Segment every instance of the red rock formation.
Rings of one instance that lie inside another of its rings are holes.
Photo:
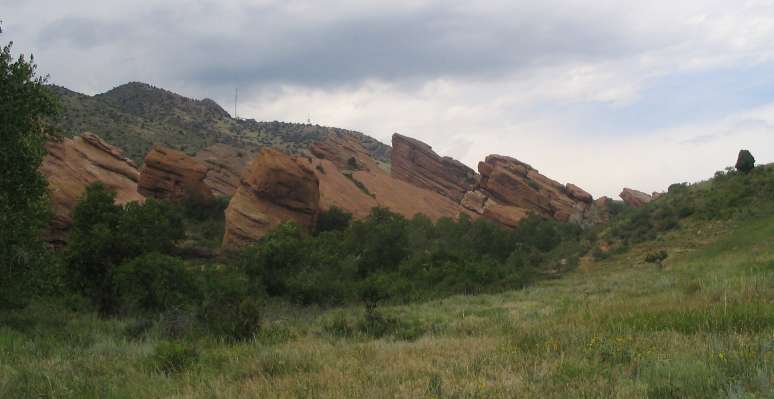
[[[461,205],[467,209],[472,211],[478,214],[484,214],[485,208],[486,203],[488,198],[485,194],[479,191],[470,191],[466,193],[461,202]]]
[[[651,195],[643,192],[628,188],[624,188],[622,192],[619,196],[626,204],[632,207],[637,208],[649,203],[652,199]]]
[[[276,226],[285,221],[292,220],[304,227],[310,229],[315,225],[319,207],[320,198],[319,181],[310,167],[311,160],[297,159],[270,148],[263,148],[259,154],[243,171],[239,187],[232,198],[226,211],[226,223],[223,243],[224,247],[235,248],[255,242]]]
[[[204,163],[191,157],[180,151],[162,147],[156,146],[145,156],[145,164],[141,172],[138,184],[138,191],[145,196],[175,201],[179,201],[191,198],[204,201],[212,200],[212,192],[204,182],[208,169]]]
[[[229,197],[233,195],[239,185],[241,172],[254,157],[256,153],[242,150],[238,148],[224,144],[214,144],[200,151],[195,158],[205,164],[207,168],[207,172],[204,181],[205,185],[209,188],[215,196],[225,197]]]
[[[435,153],[430,146],[420,141],[395,133],[392,137],[391,170],[392,176],[417,186],[437,192],[459,203],[463,198],[466,192],[474,189],[476,182],[476,173],[472,169],[449,157],[442,157]]]
[[[356,219],[368,216],[374,206],[385,207],[408,218],[420,213],[434,220],[443,217],[457,218],[461,212],[474,216],[454,201],[434,191],[422,188],[393,177],[378,165],[359,144],[343,137],[330,137],[312,146],[312,154],[320,158],[312,161],[314,171],[320,182],[320,209],[328,209],[335,206],[353,214]],[[354,169],[350,158],[355,158],[358,167]]]
[[[369,170],[378,168],[377,162],[370,156],[368,152],[354,136],[336,133],[332,133],[328,137],[321,141],[314,143],[310,146],[310,152],[319,159],[327,160],[331,162],[340,170]]]
[[[486,203],[483,214],[487,218],[508,227],[516,227],[521,220],[527,217],[530,213],[530,211],[526,209],[514,206],[501,205],[494,200],[490,199]]]
[[[501,204],[520,208],[526,211],[563,221],[578,221],[582,219],[584,213],[589,207],[593,199],[587,192],[572,184],[563,185],[542,175],[529,165],[513,158],[499,155],[489,155],[485,161],[479,163],[479,171],[481,175],[479,187],[493,199]]]
[[[139,173],[134,163],[122,155],[121,151],[107,143],[92,133],[86,133],[72,139],[65,138],[61,140],[48,142],[45,147],[48,152],[40,167],[41,173],[46,176],[49,184],[50,199],[53,212],[52,228],[49,237],[49,241],[63,242],[72,222],[71,213],[87,186],[95,182],[99,181],[116,192],[116,201],[121,204],[133,201],[142,201],[144,197],[137,192],[137,184]]]
[[[579,187],[571,183],[567,183],[565,187],[566,193],[572,198],[579,201],[590,203],[593,201],[592,195],[587,192]]]

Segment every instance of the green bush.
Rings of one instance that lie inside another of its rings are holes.
[[[243,274],[233,270],[211,270],[203,274],[204,297],[199,312],[199,318],[211,334],[225,338],[237,340],[252,338],[259,330],[261,326],[261,318],[260,299],[250,295],[248,278]]]
[[[668,257],[668,253],[664,250],[658,250],[660,251],[653,252],[646,254],[645,260],[646,262],[661,265],[664,260]]]
[[[150,359],[150,363],[152,368],[157,371],[166,374],[173,374],[184,370],[190,367],[198,360],[199,356],[198,351],[188,344],[177,342],[162,341],[156,347]]]
[[[337,207],[334,206],[329,209],[320,213],[317,222],[317,232],[336,231],[344,230],[349,227],[352,219],[352,214],[344,211]]]
[[[148,199],[142,204],[130,203],[123,207],[115,204],[115,194],[99,182],[88,187],[73,212],[73,225],[69,243],[65,255],[68,281],[75,290],[93,301],[102,316],[113,314],[117,309],[117,301],[113,276],[115,267],[133,258],[150,252],[169,253],[173,251],[175,242],[183,237],[184,233],[181,218],[172,205],[164,202]]]
[[[149,253],[119,265],[114,272],[113,279],[121,307],[130,312],[146,312],[157,313],[173,308],[189,307],[198,303],[200,294],[194,280],[180,259],[173,257],[156,253]]]

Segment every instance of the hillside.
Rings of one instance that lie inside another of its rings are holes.
[[[100,319],[74,300],[38,303],[23,311],[0,313],[0,397],[225,397],[314,397],[337,398],[386,397],[488,397],[770,398],[774,378],[774,167],[758,167],[748,175],[720,172],[712,179],[698,184],[675,184],[667,195],[639,209],[624,209],[606,226],[585,237],[609,249],[585,255],[575,270],[524,288],[486,295],[462,295],[410,303],[386,303],[375,309],[350,304],[334,308],[295,305],[275,298],[262,305],[261,329],[248,341],[225,341],[196,328],[184,309],[158,315]],[[650,254],[663,251],[669,256],[662,262],[647,262]]]
[[[306,153],[310,144],[326,137],[332,133],[341,133],[354,136],[369,152],[376,159],[386,166],[390,161],[390,147],[362,133],[336,128],[305,124],[278,122],[261,122],[253,120],[232,118],[223,108],[210,99],[195,100],[158,88],[143,83],[131,82],[94,96],[88,96],[57,86],[49,86],[62,102],[62,113],[54,122],[63,135],[69,137],[90,131],[123,150],[132,159],[141,163],[143,158],[153,144],[160,144],[182,150],[192,155],[204,148],[215,143],[224,143],[255,150],[262,146],[271,146],[293,154]]]

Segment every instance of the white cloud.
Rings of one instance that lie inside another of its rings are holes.
[[[739,147],[749,147],[760,161],[774,161],[771,129],[773,109],[774,95],[746,105],[722,108],[712,115],[687,115],[681,120],[650,128],[631,118],[613,124],[618,134],[598,131],[597,121],[616,120],[623,112],[646,115],[654,111],[641,101],[663,77],[697,76],[717,70],[738,71],[741,79],[749,68],[774,63],[774,0],[702,0],[627,2],[616,0],[477,1],[443,0],[357,1],[239,0],[66,1],[2,0],[4,39],[16,40],[16,49],[34,53],[43,72],[50,73],[54,82],[92,95],[130,80],[141,80],[191,96],[215,98],[230,110],[234,86],[240,86],[240,115],[257,119],[303,121],[310,115],[314,122],[360,130],[386,142],[395,130],[429,142],[440,153],[454,156],[472,166],[490,152],[517,156],[557,180],[575,182],[597,195],[616,195],[624,185],[646,190],[663,190],[671,182],[704,178],[733,161]],[[682,94],[678,86],[658,88],[665,101]],[[684,101],[699,103],[706,94],[698,92]],[[721,91],[709,94],[721,98],[729,94]]]

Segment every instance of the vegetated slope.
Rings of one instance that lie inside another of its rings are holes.
[[[623,212],[601,236],[613,240],[613,251],[593,262],[589,257],[578,270],[556,280],[544,281],[526,289],[494,295],[459,296],[423,303],[368,310],[356,307],[325,310],[276,304],[266,309],[262,329],[252,341],[231,343],[205,336],[174,338],[170,331],[180,319],[162,320],[148,327],[148,321],[128,319],[97,320],[93,315],[43,307],[0,315],[0,350],[4,360],[0,377],[0,397],[52,396],[57,397],[337,397],[590,397],[661,398],[770,397],[774,383],[774,200],[774,170],[761,167],[749,175],[723,174],[711,181],[670,190],[670,194],[641,210]],[[660,265],[644,262],[647,254],[663,250],[670,256]],[[636,235],[620,235],[633,220],[643,224]],[[676,223],[664,223],[671,207],[677,208]],[[680,213],[683,205],[694,208]]]
[[[192,154],[211,144],[222,143],[256,149],[262,146],[271,146],[294,154],[305,153],[310,144],[336,132],[355,136],[374,158],[386,165],[390,159],[390,147],[362,133],[343,129],[307,124],[276,122],[260,122],[249,119],[235,119],[211,99],[195,100],[142,83],[131,82],[94,96],[88,96],[57,86],[50,86],[62,102],[62,114],[55,121],[56,126],[64,135],[69,137],[88,131],[95,133],[112,144],[124,150],[125,154],[139,163],[153,144],[160,144],[182,150]]]

